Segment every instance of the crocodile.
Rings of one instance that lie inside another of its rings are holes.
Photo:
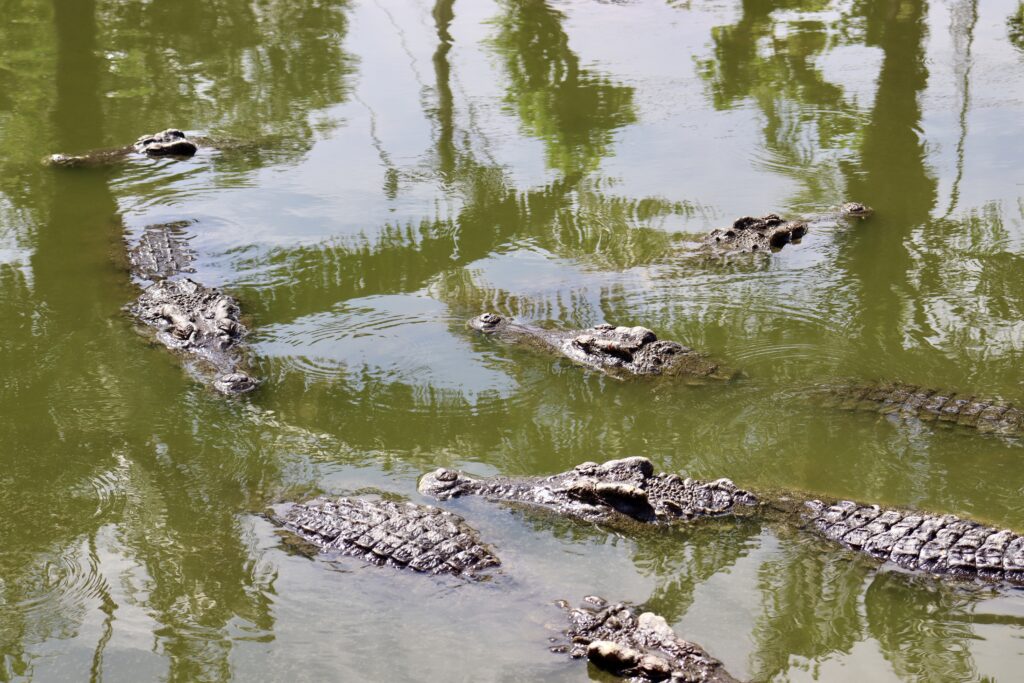
[[[201,138],[191,138],[180,130],[171,128],[154,134],[141,136],[135,143],[118,148],[92,151],[80,155],[54,154],[44,159],[46,165],[70,168],[102,166],[114,164],[129,158],[133,153],[144,157],[185,159],[195,155]]]
[[[705,482],[663,473],[655,473],[653,463],[644,457],[628,457],[603,463],[585,462],[566,472],[545,477],[498,477],[478,479],[452,469],[440,468],[422,477],[417,488],[421,493],[441,500],[470,495],[552,509],[560,513],[593,522],[623,525],[631,521],[663,523],[705,517],[735,514],[757,507],[760,502],[753,494],[738,488],[728,478]]]
[[[871,215],[874,211],[865,205],[855,202],[849,202],[842,205],[837,212],[816,215],[805,220],[786,220],[774,213],[759,217],[745,216],[735,220],[731,227],[714,229],[703,240],[704,248],[715,252],[736,253],[764,252],[768,253],[782,249],[788,243],[796,243],[807,233],[810,224],[833,220],[856,218],[862,219]]]
[[[142,322],[155,329],[157,340],[169,349],[182,352],[199,362],[195,369],[202,372],[210,368],[216,373],[211,385],[219,392],[230,395],[245,393],[256,388],[258,382],[241,369],[242,355],[239,347],[247,331],[240,319],[240,309],[233,298],[213,288],[209,288],[188,278],[159,280],[143,290],[134,304],[129,307],[129,312]]]
[[[977,578],[1020,585],[1024,584],[1024,537],[1005,529],[1000,529],[950,515],[934,515],[895,509],[883,509],[876,505],[869,506],[846,500],[830,505],[819,500],[812,500],[805,503],[811,528],[826,538],[884,561],[888,560],[909,570],[962,579]]]
[[[894,383],[877,383],[873,384],[857,384],[831,388],[832,400],[841,407],[875,411],[887,414],[896,414],[915,417],[925,421],[941,421],[974,428],[980,431],[1011,435],[1024,434],[1024,410],[997,399],[979,397],[972,394],[959,394],[932,389],[912,384]]]
[[[737,487],[729,478],[706,482],[655,471],[651,461],[638,456],[598,463],[586,462],[571,470],[546,477],[498,477],[479,479],[444,467],[422,476],[418,486],[420,493],[442,500],[468,495],[547,509],[560,514],[611,526],[676,523],[729,515],[758,516],[766,520],[801,527],[823,538],[882,561],[890,561],[907,569],[952,579],[975,579],[1024,585],[1024,537],[1009,530],[1000,529],[950,515],[936,515],[856,503],[846,500],[830,503],[791,494],[758,495]]]
[[[701,646],[678,637],[662,616],[622,603],[611,604],[598,596],[587,596],[580,607],[572,609],[566,601],[555,603],[567,613],[569,626],[563,633],[567,642],[562,644],[557,637],[551,641],[557,643],[548,648],[557,653],[567,653],[574,659],[586,658],[597,667],[632,682],[662,681],[698,683],[736,683],[736,679],[728,673],[721,662],[710,655]]]
[[[600,324],[586,329],[566,330],[551,330],[515,321],[488,311],[468,321],[468,327],[485,335],[558,353],[577,363],[619,378],[631,375],[648,375],[683,376],[705,379],[732,379],[736,373],[726,369],[699,353],[674,341],[659,340],[653,331],[644,327],[628,327]]]
[[[189,237],[185,232],[184,228],[191,224],[190,220],[149,226],[145,227],[138,243],[134,246],[128,249],[128,258],[132,273],[143,280],[156,281],[185,273],[194,273],[195,269],[190,265],[196,260],[196,254],[188,245]]]
[[[480,541],[477,533],[459,516],[435,507],[388,500],[356,497],[319,498],[303,503],[286,504],[271,515],[273,521],[315,546],[322,553],[358,557],[373,564],[404,568],[426,573],[459,575],[468,578],[482,578],[482,571],[501,565],[499,559]]]

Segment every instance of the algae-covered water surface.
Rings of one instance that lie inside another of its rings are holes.
[[[69,680],[603,680],[604,673],[546,649],[565,621],[553,601],[597,594],[654,610],[745,681],[1019,681],[1024,661],[1024,592],[983,582],[952,582],[878,563],[789,527],[730,518],[629,533],[467,498],[437,503],[417,494],[418,476],[443,465],[482,475],[543,475],[586,462],[643,454],[662,469],[704,479],[729,477],[742,487],[948,513],[1024,532],[1024,439],[905,416],[842,410],[821,400],[821,389],[848,382],[893,381],[1024,403],[1024,8],[1015,0],[554,1],[278,0],[12,0],[0,26],[0,680]],[[268,506],[318,495],[370,494],[439,505],[466,518],[503,563],[485,582],[472,582],[309,555],[267,519]],[[255,392],[226,398],[146,333],[125,310],[143,287],[124,256],[150,225],[174,223],[196,257],[189,277],[234,295],[242,309]],[[729,382],[621,381],[547,353],[479,336],[465,322],[486,310],[549,328],[642,325],[741,372]],[[701,237],[745,215],[819,216],[853,199],[875,208],[868,220],[817,220],[803,239],[774,253],[708,254]],[[48,168],[45,155],[117,148],[170,126],[216,141],[188,159],[127,158],[98,168]]]

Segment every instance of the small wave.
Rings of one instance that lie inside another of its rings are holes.
[[[363,299],[351,305],[264,329],[256,350],[263,356],[275,359],[277,372],[299,372],[309,381],[344,381],[358,387],[396,383],[414,387],[416,393],[444,396],[446,403],[459,394],[469,400],[482,392],[509,390],[513,384],[507,374],[474,351],[471,336],[455,334],[454,329],[462,330],[462,323],[453,321],[442,304],[426,297],[410,295],[387,295]]]
[[[122,509],[127,498],[127,490],[130,474],[130,462],[121,454],[116,454],[117,466],[88,478],[81,488],[88,488],[88,492],[80,492],[80,495],[85,495],[96,501],[95,518],[106,518]]]
[[[44,560],[36,570],[37,581],[30,591],[31,596],[17,604],[16,609],[25,621],[31,623],[47,624],[56,631],[73,628],[80,622],[90,602],[99,600],[105,602],[109,599],[109,587],[100,569],[98,557],[90,548],[90,540],[83,538],[79,543],[70,544]]]

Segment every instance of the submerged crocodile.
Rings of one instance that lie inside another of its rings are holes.
[[[152,282],[127,309],[132,315],[155,331],[156,339],[169,349],[182,352],[194,360],[191,369],[201,376],[213,375],[211,384],[219,392],[230,395],[246,393],[256,388],[258,382],[242,369],[244,362],[241,345],[247,331],[240,319],[240,308],[232,297],[187,278],[175,278],[181,274],[194,272],[193,263],[196,256],[188,244],[189,237],[184,229],[189,223],[185,221],[146,226],[138,242],[126,251],[132,274],[139,279]]]
[[[849,202],[842,205],[837,212],[822,214],[803,220],[788,221],[775,214],[770,214],[760,217],[745,216],[736,220],[731,227],[712,230],[703,240],[704,247],[715,252],[768,252],[780,250],[788,243],[797,242],[807,233],[810,224],[828,221],[855,218],[866,218],[873,213],[871,208],[856,202]]]
[[[194,156],[198,149],[198,139],[189,138],[183,131],[176,129],[167,129],[157,133],[140,137],[134,144],[114,149],[97,150],[78,155],[54,154],[43,160],[47,165],[72,168],[110,165],[129,158],[133,153],[141,156],[152,157],[188,158]]]
[[[233,298],[213,288],[209,288],[188,278],[157,281],[144,290],[129,310],[138,319],[156,330],[156,339],[169,349],[183,352],[198,362],[194,369],[205,375],[210,367],[216,375],[211,385],[218,391],[225,394],[241,394],[255,389],[258,382],[240,368],[243,361],[240,345],[247,331],[240,319],[240,309]]]
[[[189,220],[169,223],[147,226],[136,245],[128,249],[128,259],[133,274],[144,280],[155,281],[186,273],[194,273],[195,269],[190,265],[196,260],[196,254],[188,245],[189,238],[184,229],[190,224]]]
[[[484,570],[501,565],[499,559],[480,541],[476,531],[469,527],[461,517],[435,507],[364,498],[319,498],[304,504],[288,504],[272,516],[275,522],[317,547],[321,552],[359,557],[371,563],[435,574],[453,574],[475,579]]]
[[[661,375],[716,379],[731,379],[736,374],[723,368],[703,355],[674,341],[659,340],[653,331],[643,327],[618,327],[608,324],[600,324],[587,329],[562,331],[546,329],[515,321],[493,313],[485,313],[470,320],[468,324],[471,328],[486,335],[559,353],[575,362],[617,377],[628,375]]]
[[[1012,435],[1024,434],[1024,410],[1002,401],[980,397],[970,394],[958,394],[902,383],[865,384],[840,387],[831,389],[834,401],[841,407],[876,411],[882,413],[912,416],[927,421],[942,421],[975,428],[981,431]]]
[[[553,652],[569,654],[577,659],[585,657],[599,668],[634,682],[663,681],[698,683],[735,683],[736,679],[727,672],[721,662],[710,655],[700,646],[679,637],[662,617],[651,612],[641,612],[636,608],[623,603],[609,604],[602,597],[588,596],[581,607],[572,609],[566,602],[557,603],[567,614],[569,628],[563,632],[568,642],[550,647]]]
[[[770,520],[802,526],[822,537],[884,561],[889,560],[905,568],[953,578],[976,578],[1024,585],[1024,537],[1007,530],[1001,530],[949,515],[932,515],[842,501],[832,504],[789,496],[758,496],[737,487],[728,479],[705,482],[657,472],[647,458],[631,457],[599,464],[587,462],[570,471],[546,477],[476,479],[454,470],[441,468],[420,478],[419,492],[442,500],[468,495],[544,508],[562,514],[604,524],[641,523],[669,523],[709,517],[758,514]]]

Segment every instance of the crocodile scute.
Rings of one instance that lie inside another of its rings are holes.
[[[129,248],[128,257],[132,273],[144,280],[156,281],[185,273],[196,272],[191,264],[196,260],[196,255],[189,245],[189,238],[184,229],[191,222],[182,221],[178,222],[146,226],[137,244]]]
[[[730,228],[714,229],[706,236],[704,242],[706,246],[714,249],[741,252],[766,252],[780,249],[788,243],[798,241],[807,233],[807,224],[802,221],[786,221],[776,214],[770,214],[760,217],[745,216],[736,220]]]
[[[479,540],[478,534],[457,515],[434,507],[380,499],[342,498],[318,498],[308,502],[287,505],[283,514],[275,515],[275,520],[286,529],[316,546],[322,552],[357,557],[373,564],[404,568],[431,574],[451,574],[474,578],[486,569],[499,566],[501,561]]]
[[[1012,435],[1024,434],[1024,410],[1004,401],[968,394],[958,394],[917,385],[896,382],[890,383],[855,384],[831,388],[834,399],[840,407],[913,417],[926,421],[953,423],[985,432]]]
[[[1014,584],[1024,584],[1024,537],[1005,529],[1000,529],[950,515],[935,515],[863,505],[846,500],[829,505],[819,500],[806,502],[809,527],[826,538],[884,561],[891,561],[909,570],[964,579],[978,578],[990,581],[1003,581]]]

